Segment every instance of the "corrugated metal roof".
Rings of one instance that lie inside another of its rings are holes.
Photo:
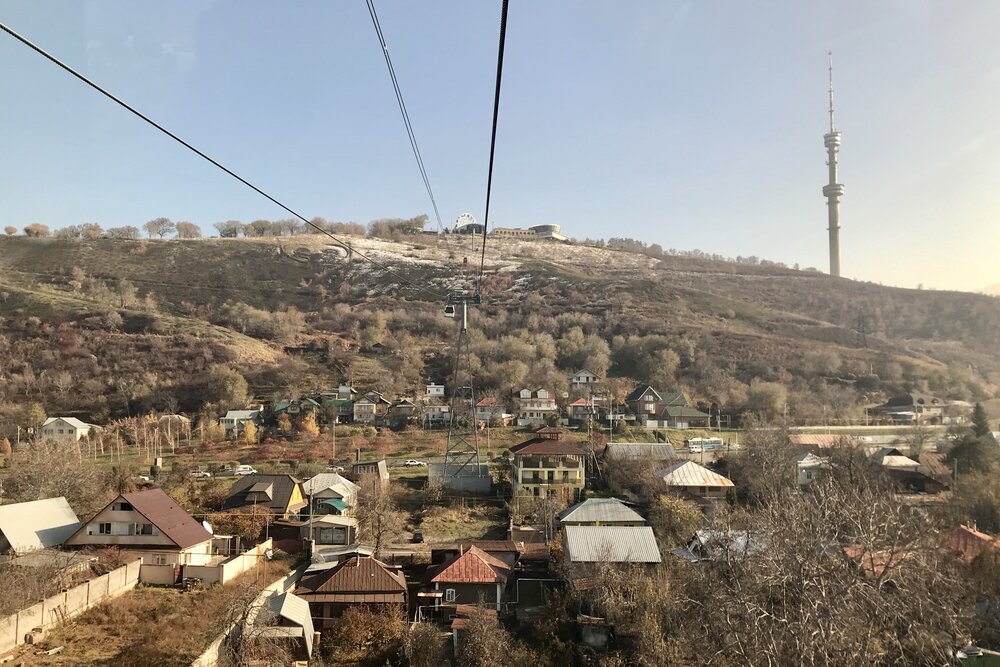
[[[64,542],[80,528],[80,522],[64,497],[59,497],[0,506],[0,531],[11,545],[11,549],[16,553],[23,553],[60,545]]]
[[[301,627],[308,654],[312,656],[314,632],[309,603],[289,592],[285,592],[269,599],[268,604],[274,613],[297,626]]]
[[[644,518],[618,498],[590,498],[569,508],[562,513],[559,518],[561,522],[566,523],[570,522],[577,523],[604,524],[645,522]]]
[[[42,426],[42,428],[49,425],[54,422],[60,420],[73,427],[74,428],[83,430],[90,429],[92,425],[73,417],[51,417],[46,419]]]
[[[303,577],[295,593],[309,598],[309,593],[394,593],[406,591],[406,582],[403,573],[388,566],[374,558],[352,557],[339,564],[335,567],[307,578]]]
[[[619,459],[639,459],[646,458],[659,461],[676,460],[678,456],[676,450],[672,444],[668,443],[608,443],[605,450],[608,457]]]
[[[657,476],[663,479],[668,486],[699,487],[734,487],[733,481],[691,461],[685,461],[656,472]]]
[[[337,473],[320,473],[303,482],[303,492],[308,495],[313,495],[327,489],[333,489],[342,495],[349,495],[357,492],[358,488],[354,483]]]
[[[572,562],[612,562],[657,563],[661,562],[661,556],[652,529],[648,526],[571,526],[563,527],[566,557]]]

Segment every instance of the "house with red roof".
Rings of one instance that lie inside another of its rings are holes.
[[[968,564],[975,560],[979,555],[988,550],[1000,550],[1000,538],[995,538],[978,530],[976,526],[959,525],[959,526],[941,534],[940,539],[942,546],[954,552],[963,561]]]
[[[336,626],[336,619],[348,608],[355,605],[362,605],[372,610],[397,611],[401,614],[406,612],[407,586],[405,575],[397,568],[386,564],[372,557],[352,556],[332,567],[306,573],[299,582],[293,594],[308,601],[315,628],[328,628]]]
[[[511,415],[505,413],[505,406],[496,396],[486,396],[478,401],[474,406],[475,420],[484,424],[502,423],[504,425],[508,425]]]
[[[577,443],[563,440],[558,429],[546,429],[536,432],[536,437],[509,448],[513,458],[512,481],[514,499],[525,496],[540,497],[556,497],[569,502],[576,502],[585,485],[585,453]]]
[[[499,610],[512,568],[508,563],[493,556],[476,546],[472,545],[467,548],[460,548],[459,553],[453,554],[441,563],[430,567],[427,572],[427,582],[435,594],[435,607],[464,604],[473,605],[481,604]]]

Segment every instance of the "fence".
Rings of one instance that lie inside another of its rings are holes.
[[[32,606],[4,618],[0,618],[0,656],[25,642],[25,635],[35,628],[49,629],[99,603],[133,589],[138,582],[141,560],[136,560],[124,566],[46,599]]]
[[[244,552],[215,565],[185,565],[183,572],[184,578],[200,578],[205,584],[219,583],[224,584],[228,582],[259,564],[268,550],[272,548],[272,541],[269,539]]]

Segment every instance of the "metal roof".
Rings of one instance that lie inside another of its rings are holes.
[[[661,562],[661,556],[651,526],[576,526],[570,525],[563,528],[566,556],[572,562],[616,562],[657,563]]]
[[[685,461],[660,470],[656,474],[669,486],[675,486],[688,487],[692,486],[701,487],[734,487],[733,481],[691,461]]]
[[[285,592],[269,599],[268,604],[270,608],[275,614],[301,628],[308,655],[312,656],[314,631],[309,604],[303,599],[289,592]]]
[[[312,594],[320,593],[324,594],[405,593],[407,589],[406,581],[403,573],[371,557],[352,557],[341,562],[335,567],[301,579],[295,593],[310,599]]]
[[[222,508],[227,510],[256,505],[264,505],[276,513],[282,515],[289,511],[305,506],[304,502],[290,507],[291,498],[296,487],[300,484],[299,480],[287,474],[267,475],[256,474],[243,476],[233,484]],[[273,485],[270,501],[266,503],[254,502],[252,497],[248,500],[247,496],[251,491],[251,487],[263,482]]]
[[[454,556],[438,568],[437,572],[432,574],[430,581],[437,583],[467,583],[471,584],[488,583],[506,583],[509,566],[504,562],[490,555],[477,547],[472,546],[465,552]]]
[[[0,532],[10,545],[11,550],[18,554],[60,545],[80,528],[80,522],[64,497],[58,497],[0,506]]]
[[[564,523],[604,524],[645,522],[643,517],[620,500],[616,498],[590,498],[567,509],[560,515],[559,520]]]
[[[535,438],[510,447],[509,451],[514,455],[572,455],[579,456],[585,454],[578,444],[568,441],[562,441],[543,437],[541,438]]]
[[[334,498],[322,500],[320,504],[324,504],[332,507],[342,512],[346,510],[349,506],[343,500]]]
[[[607,443],[605,451],[609,457],[619,459],[642,459],[646,458],[659,461],[674,460],[679,458],[673,445],[669,443]]]
[[[144,516],[159,530],[179,547],[183,549],[212,539],[212,534],[207,531],[202,524],[175,503],[176,502],[160,489],[147,490],[120,495],[138,512]]]
[[[320,473],[303,482],[303,492],[307,495],[314,495],[327,489],[332,489],[343,496],[352,494],[357,492],[358,488],[355,484],[339,474],[330,472],[332,473]]]
[[[46,419],[41,428],[43,428],[57,421],[61,421],[73,427],[73,428],[86,430],[92,428],[93,425],[83,422],[75,417],[51,417]]]

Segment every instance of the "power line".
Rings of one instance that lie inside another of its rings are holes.
[[[426,285],[422,285],[405,278],[388,266],[356,250],[347,242],[342,240],[323,228],[313,223],[302,215],[220,163],[125,102],[16,32],[1,22],[0,28],[5,32],[103,95],[221,170],[314,229],[331,239],[351,255],[355,255],[376,267],[384,270],[401,282],[441,300],[446,296],[429,289]]]
[[[397,101],[404,123],[413,153],[417,163],[422,179],[431,201],[439,231],[444,230],[436,202],[422,157],[393,66],[384,35],[382,31],[373,0],[367,0],[367,5],[372,22],[379,40],[395,93]]]
[[[502,5],[498,52],[494,107],[493,113],[487,188],[483,235],[483,242],[481,262],[477,287],[477,293],[481,291],[481,284],[484,270],[486,245],[487,238],[493,174],[498,115],[501,91],[502,73],[504,55],[505,39],[508,11],[508,0],[503,0]]]

